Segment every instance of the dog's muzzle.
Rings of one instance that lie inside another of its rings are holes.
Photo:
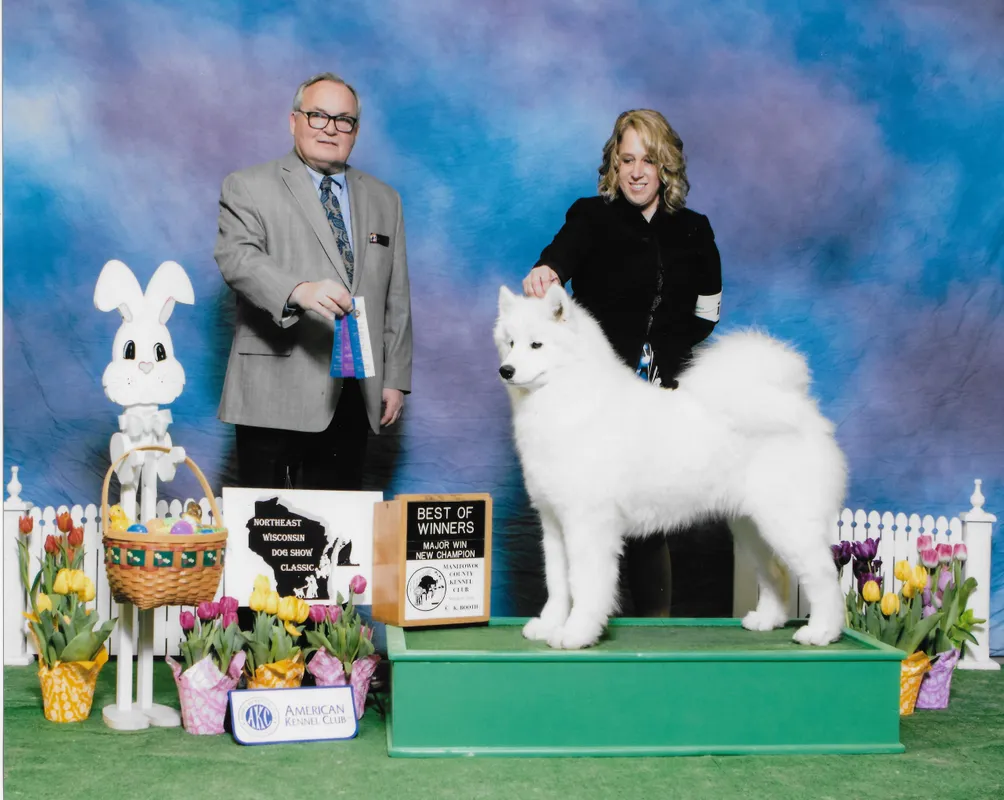
[[[515,373],[515,368],[509,365],[505,364],[500,367],[498,371],[501,377],[506,380],[511,380]]]

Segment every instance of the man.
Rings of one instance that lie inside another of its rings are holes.
[[[230,174],[223,182],[215,257],[224,279],[237,296],[236,327],[219,410],[220,419],[236,426],[239,479],[243,486],[269,488],[360,489],[367,436],[399,420],[411,382],[412,338],[410,295],[401,200],[392,188],[347,164],[358,134],[360,106],[356,91],[336,75],[326,73],[310,78],[297,89],[289,122],[294,150],[281,159]],[[351,311],[353,298],[364,298],[376,376],[362,379],[331,377],[334,320]]]

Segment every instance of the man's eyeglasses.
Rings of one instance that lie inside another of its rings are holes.
[[[309,127],[316,130],[324,130],[328,125],[329,121],[334,121],[335,129],[339,132],[348,134],[354,131],[358,122],[357,118],[346,115],[331,116],[322,112],[312,111],[305,112],[298,111],[306,117]]]

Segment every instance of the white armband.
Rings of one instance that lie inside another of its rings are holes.
[[[708,296],[702,295],[698,296],[694,313],[698,317],[713,322],[718,322],[720,318],[720,309],[722,293],[720,292],[716,294]]]

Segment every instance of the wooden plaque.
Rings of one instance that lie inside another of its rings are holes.
[[[488,493],[400,495],[391,500],[374,504],[373,553],[373,589],[372,616],[378,621],[403,627],[460,624],[488,621],[490,614],[491,538],[492,500]]]

